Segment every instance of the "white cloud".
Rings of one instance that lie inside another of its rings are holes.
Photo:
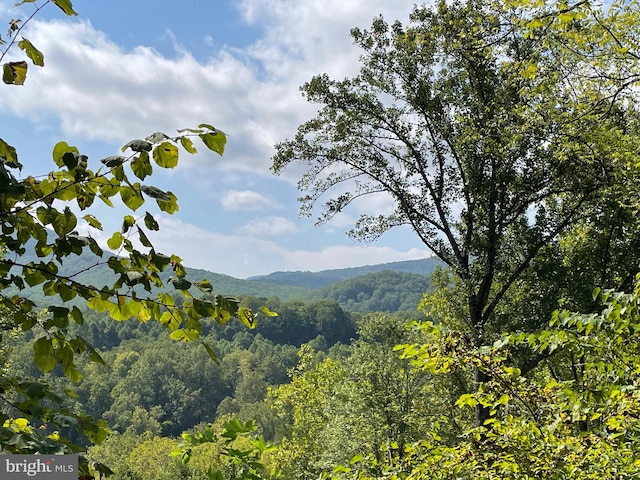
[[[140,46],[127,51],[117,44],[116,39],[96,30],[88,20],[70,20],[32,21],[25,34],[45,55],[46,68],[31,67],[26,88],[12,90],[12,94],[0,98],[0,109],[43,123],[57,116],[64,134],[124,144],[132,138],[143,137],[157,130],[168,132],[206,121],[229,133],[228,156],[234,162],[223,162],[229,168],[267,174],[274,144],[293,135],[296,126],[313,115],[317,107],[306,103],[299,93],[299,86],[315,74],[326,72],[339,79],[358,70],[358,51],[352,44],[348,32],[355,25],[368,26],[374,16],[383,13],[390,19],[407,15],[410,7],[392,0],[242,0],[238,6],[246,22],[260,24],[264,35],[245,50],[225,48],[219,50],[205,63],[200,62],[180,45],[179,32],[173,42],[177,52],[175,58],[167,58],[152,48]]]
[[[246,191],[229,191],[221,200],[223,207],[228,210],[242,210],[246,211],[251,210],[263,210],[268,208],[272,208],[276,205],[266,197],[254,191],[244,190]]]
[[[329,269],[336,269],[401,261],[422,259],[430,256],[430,250],[414,248],[407,251],[401,251],[385,246],[338,245],[327,247],[319,251],[310,251],[300,250],[286,253],[286,264],[290,270],[302,270],[319,271]]]
[[[242,227],[241,232],[242,233],[252,237],[276,236],[290,234],[297,232],[298,228],[295,223],[283,217],[272,217],[268,218],[256,218]]]

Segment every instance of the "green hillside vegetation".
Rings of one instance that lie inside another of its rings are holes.
[[[332,299],[339,303],[345,310],[355,312],[395,312],[405,310],[414,311],[424,293],[429,290],[429,278],[423,275],[386,270],[378,272],[365,274],[326,286],[315,293],[320,298]]]
[[[429,289],[428,276],[440,263],[432,259],[382,264],[363,267],[339,269],[316,272],[281,272],[266,276],[262,279],[241,279],[200,269],[185,268],[189,278],[209,280],[215,294],[230,295],[238,298],[249,296],[265,298],[276,297],[284,301],[296,299],[305,302],[323,299],[336,300],[344,310],[356,312],[414,310],[421,297]],[[117,277],[107,265],[96,262],[95,258],[84,255],[72,256],[61,265],[59,270],[62,275],[72,275],[76,281],[100,287],[114,283]],[[20,293],[38,304],[44,306],[56,302],[43,294],[42,288],[27,288]],[[172,276],[172,272],[165,272],[160,277],[166,282]],[[157,294],[160,290],[153,288],[151,294]],[[141,287],[136,287],[133,291],[142,292]],[[271,284],[267,279],[279,280]],[[335,279],[335,283],[327,283],[330,279]],[[194,286],[191,293],[197,293]],[[305,284],[318,287],[301,286]],[[9,292],[18,292],[13,289]]]

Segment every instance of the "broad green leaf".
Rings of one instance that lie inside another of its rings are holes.
[[[27,71],[27,65],[26,61],[20,61],[16,62],[10,62],[3,64],[3,80],[5,84],[23,85],[26,79]]]
[[[108,240],[107,241],[107,246],[112,250],[117,250],[122,245],[123,239],[124,238],[121,232],[114,232],[110,239]]]
[[[73,10],[72,3],[70,0],[52,0],[54,4],[58,6],[66,15],[71,16],[77,16],[77,13]]]
[[[199,136],[205,145],[211,150],[217,153],[222,156],[224,152],[227,140],[225,135],[221,131],[216,133],[208,133],[200,134]]]
[[[46,279],[44,275],[40,270],[35,268],[31,268],[27,266],[23,268],[22,276],[26,282],[30,287],[43,283]]]
[[[6,165],[12,168],[22,168],[22,165],[18,161],[17,153],[15,148],[4,141],[5,140],[0,139],[0,159],[2,159]]]
[[[45,337],[41,337],[35,341],[33,345],[34,355],[34,362],[40,371],[44,373],[51,371],[57,365],[57,361],[53,353],[53,347],[49,338]]]
[[[79,369],[75,365],[73,362],[67,364],[63,364],[63,372],[67,378],[76,383],[80,382],[82,380],[83,376]]]
[[[44,56],[28,39],[24,38],[20,41],[18,43],[19,48],[22,49],[35,65],[40,66],[44,66]]]
[[[148,152],[143,151],[139,153],[139,155],[135,156],[130,165],[134,175],[141,180],[143,180],[148,176],[153,174],[153,168],[150,162]]]
[[[72,300],[77,295],[76,291],[72,289],[68,286],[61,282],[58,286],[58,293],[61,299],[65,302]]]
[[[175,289],[180,290],[187,290],[192,286],[191,282],[183,278],[179,278],[171,277],[168,281],[173,285]]]
[[[74,322],[80,325],[84,325],[84,318],[82,312],[77,306],[73,306],[72,311],[71,309],[70,315]]]
[[[152,244],[144,232],[139,226],[138,228],[138,232],[140,241],[145,247],[152,248],[153,246]]]
[[[54,161],[58,167],[63,167],[65,164],[63,159],[64,155],[68,153],[72,153],[79,154],[77,147],[68,145],[67,142],[61,141],[56,144],[53,149],[52,156]]]
[[[179,207],[177,201],[177,197],[171,192],[167,190],[166,194],[170,199],[169,201],[165,201],[160,199],[156,199],[156,203],[161,210],[170,214],[172,214],[179,210]]]
[[[133,216],[129,215],[125,215],[123,218],[123,223],[121,229],[121,233],[125,233],[129,231],[129,230],[135,223],[135,219]]]
[[[153,156],[154,160],[160,167],[167,168],[173,168],[177,166],[178,162],[179,154],[177,146],[169,142],[164,142],[157,146],[153,150]]]
[[[65,235],[73,231],[77,225],[77,218],[72,212],[69,207],[65,207],[63,213],[59,213],[53,220],[52,225],[56,233],[61,236]]]
[[[139,184],[136,184],[132,187],[122,187],[120,190],[120,195],[122,200],[128,208],[129,207],[133,211],[137,210],[138,208],[144,204],[144,199],[139,189]]]

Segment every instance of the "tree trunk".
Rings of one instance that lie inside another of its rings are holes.
[[[482,405],[479,402],[475,407],[475,426],[480,426],[484,425],[484,422],[490,418],[490,408]],[[475,392],[477,392],[481,384],[490,380],[490,376],[483,372],[476,366],[474,366],[474,382],[473,387]]]

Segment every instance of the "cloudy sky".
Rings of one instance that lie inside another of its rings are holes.
[[[390,0],[158,0],[72,0],[79,17],[67,18],[55,5],[46,5],[22,33],[45,54],[45,69],[31,67],[25,87],[0,87],[1,137],[17,149],[25,174],[43,174],[54,168],[50,150],[60,139],[76,146],[94,162],[119,152],[119,146],[157,131],[171,132],[205,122],[212,124],[229,134],[224,158],[202,148],[197,156],[182,155],[178,169],[154,174],[152,183],[179,196],[180,211],[172,216],[158,215],[161,230],[151,238],[159,251],[180,255],[186,265],[243,278],[283,270],[320,270],[422,258],[430,254],[409,230],[393,230],[369,246],[358,244],[345,235],[359,214],[356,207],[321,228],[314,227],[314,218],[299,218],[296,183],[300,171],[290,170],[275,178],[269,171],[274,144],[293,136],[297,125],[312,117],[316,107],[303,101],[298,87],[319,72],[339,79],[357,72],[359,51],[352,45],[348,32],[354,26],[367,27],[375,16],[382,14],[389,20],[407,20],[413,2]],[[0,0],[0,14],[6,26],[12,18],[26,18],[42,0],[14,8],[15,0]],[[106,224],[102,240],[119,227],[124,210],[96,206],[93,213]],[[374,208],[389,208],[383,197]]]

